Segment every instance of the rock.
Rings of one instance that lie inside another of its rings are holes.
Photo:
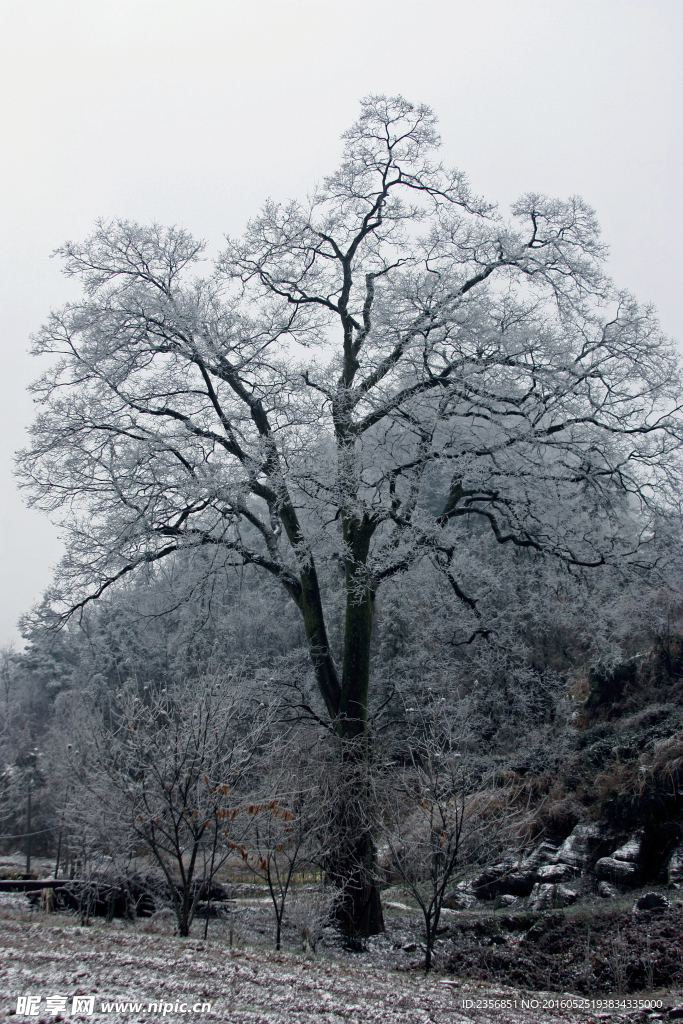
[[[668,899],[662,894],[654,892],[648,892],[636,900],[633,909],[636,912],[642,912],[658,910],[665,910],[669,908],[670,904]]]
[[[457,893],[466,893],[470,895],[474,894],[473,885],[473,879],[463,879],[457,883],[456,887]]]
[[[633,886],[640,884],[642,877],[642,863],[644,834],[642,830],[633,835],[625,844],[614,851],[611,856],[600,858],[595,865],[595,873],[598,878],[612,881],[616,883]]]
[[[414,952],[417,948],[417,944],[414,942],[409,942],[402,946],[403,951],[408,952]]]
[[[499,906],[504,907],[508,907],[517,903],[519,898],[510,894],[504,894],[499,896],[497,900]]]
[[[549,909],[555,906],[554,900],[555,890],[556,887],[552,884],[538,883],[534,885],[531,895],[530,902],[534,910],[542,910]]]
[[[640,864],[642,860],[644,836],[644,832],[641,830],[633,835],[624,845],[613,852],[612,856],[615,860]]]
[[[601,848],[605,848],[606,838],[602,829],[596,824],[581,823],[576,826],[557,851],[554,862],[571,865],[580,871],[590,867],[592,860]]]
[[[546,865],[554,864],[558,850],[558,845],[546,841],[542,843],[527,857],[521,863],[520,870],[525,873],[535,871],[539,868]]]
[[[537,883],[532,890],[530,901],[531,905],[534,910],[545,910],[569,905],[577,900],[577,893],[561,885],[546,883]]]
[[[473,889],[479,899],[492,899],[500,895],[528,896],[531,892],[535,881],[535,872],[521,872],[518,867],[520,862],[510,859],[485,869],[472,883]]]
[[[557,885],[557,895],[561,901],[559,905],[564,906],[568,906],[576,902],[578,898],[578,893],[570,888],[563,885]]]
[[[598,888],[598,895],[603,898],[616,898],[618,894],[616,889],[606,881],[599,881]]]
[[[558,863],[540,867],[536,870],[536,878],[538,882],[547,883],[554,883],[563,882],[573,877],[578,873],[578,869],[572,865],[564,863]]]
[[[667,865],[667,883],[672,888],[680,886],[683,882],[683,842],[681,842],[672,853]]]
[[[477,902],[472,880],[462,880],[455,886],[455,892],[451,893],[444,901],[443,906],[448,909],[457,910],[470,908]]]
[[[633,886],[640,884],[642,874],[642,870],[639,864],[623,860],[618,860],[613,857],[603,857],[596,862],[594,870],[597,878],[624,885]]]
[[[455,893],[444,900],[443,907],[447,909],[457,910],[470,909],[477,901],[474,894],[466,892]]]

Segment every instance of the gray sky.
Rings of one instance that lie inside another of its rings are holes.
[[[578,193],[596,208],[612,253],[611,271],[618,283],[657,305],[665,331],[683,341],[683,227],[681,114],[683,53],[683,4],[675,0],[421,0],[149,0],[2,0],[0,11],[1,270],[0,274],[1,416],[0,431],[0,644],[17,637],[16,619],[41,597],[61,550],[56,530],[40,515],[25,508],[11,478],[12,453],[23,444],[34,411],[25,387],[41,368],[27,353],[29,339],[49,310],[77,294],[49,254],[67,238],[83,238],[99,215],[180,224],[219,250],[224,232],[239,233],[265,199],[301,196],[338,162],[341,132],[356,119],[360,96],[383,92],[430,104],[440,117],[445,162],[468,172],[475,191],[506,206],[524,190],[564,197]]]

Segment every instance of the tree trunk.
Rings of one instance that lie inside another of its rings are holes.
[[[339,747],[339,763],[332,808],[332,820],[329,850],[325,865],[327,881],[341,889],[342,897],[336,911],[337,920],[353,946],[361,947],[365,938],[384,931],[384,926],[376,864],[376,853],[371,827],[370,788],[368,784],[368,756],[367,735],[342,738]]]
[[[361,948],[366,937],[384,932],[384,926],[379,887],[375,871],[376,858],[372,836],[360,830],[354,842],[349,842],[331,851],[326,872],[327,880],[340,888],[343,894],[335,916],[353,947]]]
[[[425,972],[427,973],[431,970],[432,960],[432,946],[433,938],[429,933],[427,937],[427,942],[425,954]]]
[[[190,917],[192,904],[191,901],[191,875],[189,872],[187,878],[184,882],[182,896],[181,911],[178,924],[179,928],[179,934],[184,937],[189,936],[190,928]]]
[[[349,552],[345,567],[346,606],[342,678],[339,682],[329,651],[317,581],[310,567],[301,576],[304,597],[302,608],[311,657],[318,684],[339,738],[339,764],[333,801],[329,853],[324,862],[327,880],[343,892],[337,911],[338,920],[351,942],[361,944],[365,937],[385,931],[376,868],[376,856],[373,838],[369,825],[368,747],[367,722],[372,630],[376,596],[368,584],[365,567],[375,525],[365,517],[362,521],[345,519],[343,524],[344,536]]]
[[[338,909],[338,919],[352,942],[384,931],[374,840],[371,828],[370,788],[369,783],[368,701],[372,631],[376,597],[368,584],[365,568],[374,525],[365,517],[361,522],[344,522],[344,534],[351,556],[345,561],[346,611],[342,683],[337,729],[341,739],[338,808],[339,843],[331,858],[328,876],[343,889],[343,897]]]
[[[371,639],[375,601],[374,595],[367,586],[362,589],[358,571],[347,567],[347,599],[344,646],[344,656],[340,702],[338,718],[338,731],[343,738],[366,737],[370,667]]]

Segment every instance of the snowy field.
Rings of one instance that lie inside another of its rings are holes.
[[[24,897],[3,895],[0,899],[0,1010],[5,1018],[46,1021],[64,1020],[149,1021],[160,1017],[173,1021],[206,1018],[239,1024],[310,1024],[314,1022],[378,1022],[408,1024],[476,1021],[480,1024],[537,1021],[576,1022],[609,1018],[604,1009],[557,1009],[546,1005],[559,998],[556,994],[523,992],[412,971],[383,970],[361,959],[274,952],[256,947],[230,947],[224,937],[179,939],[170,934],[153,934],[119,921],[80,927],[72,916],[27,912]],[[17,997],[30,995],[42,997],[32,1017],[16,1015]],[[73,997],[94,998],[93,1012],[72,1012]],[[47,997],[66,997],[66,1011],[49,1013]],[[622,1011],[611,1019],[646,1020],[646,1013]],[[522,1000],[539,1004],[523,1007]]]

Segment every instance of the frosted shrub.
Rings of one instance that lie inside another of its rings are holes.
[[[290,904],[287,915],[289,922],[297,931],[300,937],[303,952],[315,951],[325,926],[332,917],[336,904],[340,901],[341,893],[337,888],[319,886],[301,893]]]

